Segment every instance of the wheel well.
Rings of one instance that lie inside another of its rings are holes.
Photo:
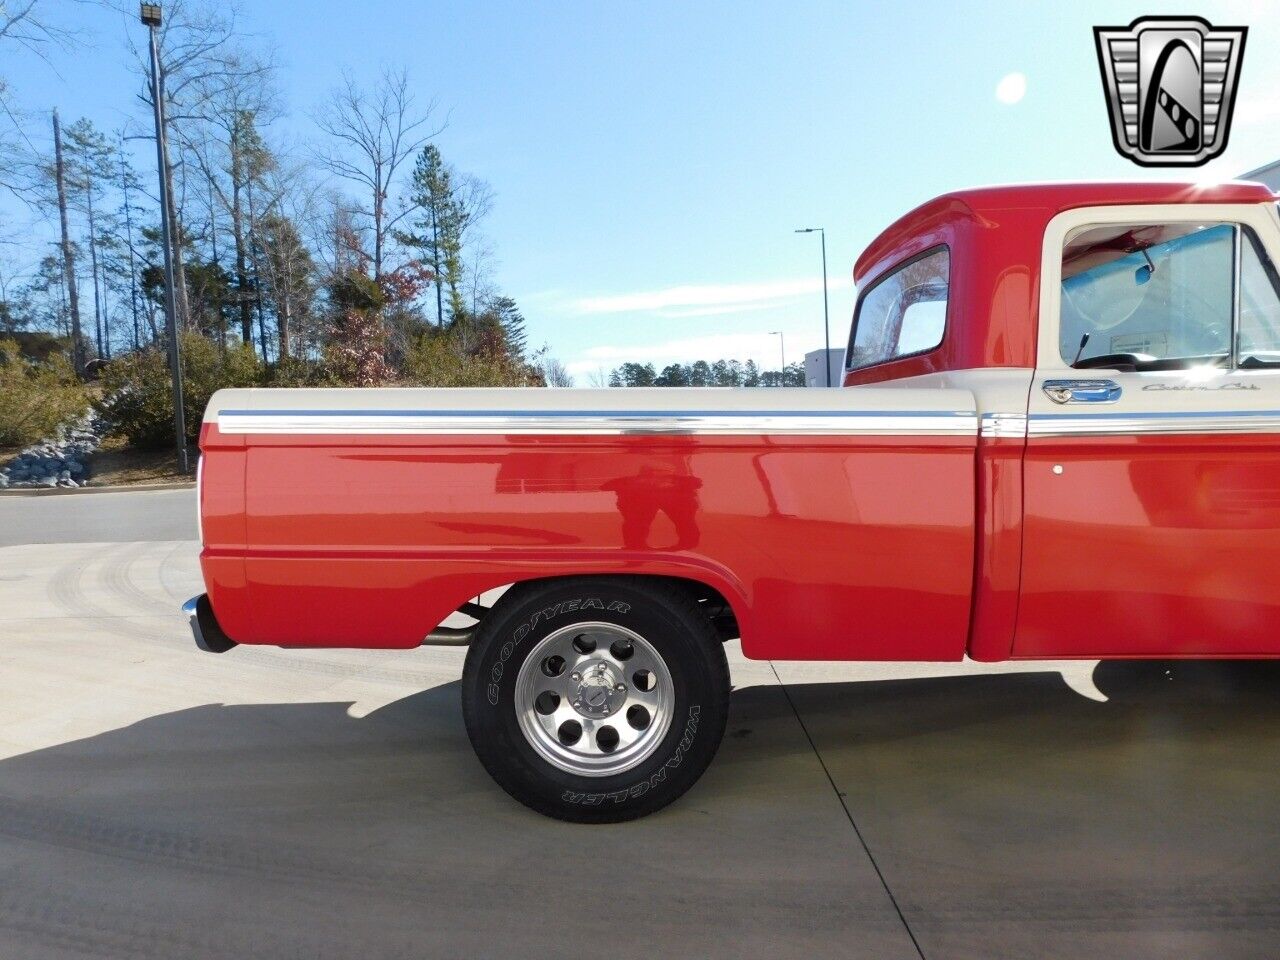
[[[740,634],[736,615],[730,602],[721,592],[706,583],[688,578],[672,577],[660,577],[672,585],[690,592],[711,623],[721,642],[739,638]]]
[[[720,591],[706,583],[690,578],[660,575],[626,574],[626,578],[638,576],[666,583],[687,592],[707,617],[722,642],[732,639],[736,639],[740,636],[737,618],[731,603]],[[581,579],[585,576],[602,580],[616,579],[611,575],[582,575],[574,574],[561,577],[540,578],[522,581],[496,588],[485,593],[501,591],[501,595],[488,608],[477,602],[481,597],[460,606],[458,612],[478,621],[519,595],[523,590],[561,579]]]

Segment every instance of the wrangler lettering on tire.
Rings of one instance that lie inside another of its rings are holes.
[[[547,581],[514,587],[482,623],[468,652],[463,680],[463,706],[469,738],[485,768],[511,796],[540,812],[573,822],[624,821],[657,810],[683,794],[709,765],[724,733],[730,681],[722,644],[690,592],[671,582],[643,577],[601,577]]]

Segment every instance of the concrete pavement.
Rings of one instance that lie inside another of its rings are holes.
[[[105,492],[11,495],[0,497],[0,546],[73,542],[130,542],[197,539],[194,488],[173,490]]]
[[[487,779],[467,744],[457,699],[462,650],[396,652],[236,650],[218,657],[197,652],[176,608],[199,589],[190,490],[0,500],[0,957],[287,957],[626,956],[947,958],[1034,957],[1272,957],[1280,920],[1277,896],[1280,675],[1266,666],[1212,664],[1172,671],[1105,665],[1099,684],[1114,697],[1099,703],[1084,664],[1030,672],[999,667],[751,663],[731,649],[735,688],[726,743],[705,778],[677,805],[638,823],[596,828],[559,824],[523,810]]]

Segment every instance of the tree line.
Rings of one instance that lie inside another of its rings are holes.
[[[687,364],[674,363],[666,366],[659,372],[652,363],[627,362],[609,372],[605,383],[612,387],[758,387],[805,386],[805,374],[803,364],[789,364],[782,370],[761,370],[752,359],[744,363],[735,359],[711,361],[700,360]]]
[[[562,365],[529,345],[520,308],[494,282],[492,249],[482,229],[495,197],[488,184],[451,164],[439,145],[446,126],[435,103],[419,98],[405,70],[387,69],[367,84],[347,74],[313,114],[312,141],[292,144],[279,130],[283,116],[278,69],[270,49],[239,31],[234,14],[219,4],[176,0],[165,4],[160,47],[170,157],[166,175],[174,198],[172,252],[177,325],[183,336],[201,336],[223,357],[228,350],[253,351],[257,367],[280,382],[346,382],[372,385],[435,378],[449,383],[570,384]],[[60,227],[61,242],[41,253],[22,241],[0,246],[0,335],[38,331],[69,339],[78,373],[91,376],[103,363],[164,346],[166,289],[155,170],[135,165],[135,156],[152,156],[149,98],[147,50],[140,29],[132,53],[138,79],[133,120],[109,131],[82,117],[63,125],[57,114],[24,113],[0,77],[0,184],[37,216]],[[7,45],[33,47],[51,60],[71,52],[76,39],[52,25],[40,0],[0,8],[0,65]],[[25,272],[13,267],[25,255]]]

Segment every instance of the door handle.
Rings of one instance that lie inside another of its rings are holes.
[[[1107,379],[1053,379],[1044,381],[1042,387],[1045,394],[1054,402],[1059,404],[1078,403],[1114,403],[1121,397],[1122,389],[1115,381]]]

